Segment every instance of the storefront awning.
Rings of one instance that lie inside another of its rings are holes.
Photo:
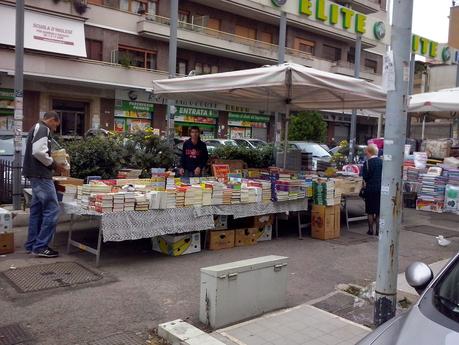
[[[24,25],[24,47],[30,49],[80,57],[87,57],[86,52],[84,26],[84,21],[30,10],[25,10]],[[0,37],[0,44],[15,46],[15,7],[6,5],[0,5],[0,22],[4,23]]]

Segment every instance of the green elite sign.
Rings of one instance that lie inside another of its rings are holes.
[[[373,32],[376,39],[381,40],[386,36],[386,30],[385,23],[381,21],[374,23]]]

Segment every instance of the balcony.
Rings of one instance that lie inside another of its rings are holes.
[[[337,3],[344,5],[349,5],[355,10],[362,13],[366,14],[375,13],[384,9],[381,8],[381,0],[338,0]]]
[[[348,76],[354,76],[354,72],[355,66],[354,64],[346,61],[337,61],[332,63],[331,72]],[[360,78],[373,82],[378,83],[381,81],[381,76],[374,72],[374,70],[361,64],[360,69]]]
[[[52,80],[58,82],[65,82],[66,84],[83,85],[89,85],[103,87],[118,87],[152,89],[152,79],[162,79],[167,78],[167,73],[163,72],[131,67],[127,68],[120,65],[106,62],[77,58],[60,57],[55,55],[34,53],[26,53],[24,63],[24,75],[29,79]],[[0,49],[0,72],[5,72],[10,74],[14,74],[14,63],[15,59],[13,50],[5,49]]]

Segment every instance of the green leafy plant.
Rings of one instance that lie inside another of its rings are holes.
[[[221,146],[214,149],[211,154],[211,159],[237,160],[241,160],[247,163],[249,168],[265,168],[269,166],[274,164],[273,149],[273,145],[268,145],[259,149],[251,149],[243,147],[233,146]]]
[[[130,68],[130,67],[132,64],[132,59],[129,53],[123,52],[121,53],[119,53],[119,64],[126,68]]]
[[[326,138],[327,130],[327,124],[324,120],[322,116],[319,112],[309,111],[307,112],[301,112],[293,115],[290,121],[289,128],[289,135],[288,133],[289,140],[298,141],[305,141],[324,142]]]
[[[124,153],[123,142],[118,136],[111,136],[107,137],[101,136],[93,136],[83,140],[76,139],[71,141],[63,143],[65,148],[70,157],[71,171],[71,176],[78,178],[85,178],[88,176],[100,176],[104,179],[116,178],[117,171],[124,166],[123,151]]]
[[[348,164],[349,159],[348,161],[349,152],[350,150],[348,141],[344,140],[343,140],[339,143],[339,147],[338,152],[337,152],[332,156],[331,161],[336,164],[337,169],[341,169],[344,165]]]
[[[126,163],[126,167],[130,168],[141,169],[142,171],[142,177],[150,176],[150,169],[156,167],[171,168],[176,162],[176,156],[166,140],[162,139],[159,136],[153,135],[153,129],[146,129],[148,130],[126,134],[124,141],[123,159]]]

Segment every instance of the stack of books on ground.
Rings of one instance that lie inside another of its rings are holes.
[[[124,192],[124,211],[134,211],[135,209],[136,196],[135,192]]]
[[[146,194],[137,193],[135,196],[135,211],[148,211],[149,209],[149,201],[147,198]]]
[[[114,193],[113,196],[113,212],[119,212],[124,211],[124,202],[125,204],[124,194],[122,193]]]
[[[98,194],[94,195],[94,200],[95,200],[94,204],[94,208],[96,212],[105,213],[109,212],[113,212],[113,194],[105,193],[107,194]]]

